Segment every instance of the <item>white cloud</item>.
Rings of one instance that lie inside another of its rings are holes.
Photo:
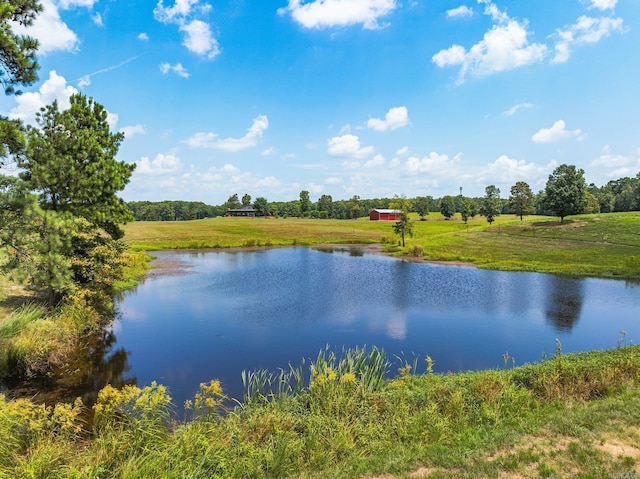
[[[213,38],[209,24],[206,23],[200,20],[194,20],[186,24],[181,25],[179,29],[187,34],[184,43],[188,50],[197,54],[205,56],[210,59],[215,57],[221,52],[217,40]]]
[[[514,115],[515,113],[521,109],[526,108],[532,108],[534,104],[528,103],[520,103],[513,106],[507,110],[502,113],[502,116],[510,117]]]
[[[13,31],[17,34],[28,35],[37,39],[39,43],[38,54],[43,55],[55,51],[73,51],[77,50],[79,42],[77,35],[61,20],[57,6],[50,0],[42,0],[43,11],[38,15],[33,23],[30,27],[25,27],[16,23],[12,24]]]
[[[212,8],[209,4],[198,5],[199,0],[176,0],[173,6],[169,7],[165,7],[162,0],[160,0],[153,11],[155,19],[161,23],[178,25],[180,31],[185,33],[185,38],[183,43],[189,51],[208,58],[212,59],[220,53],[220,49],[218,41],[213,37],[210,25],[201,19],[196,17],[207,14]]]
[[[268,156],[272,155],[275,151],[276,150],[272,147],[269,147],[261,152],[260,155],[263,156]]]
[[[144,41],[148,41],[149,39],[147,33],[143,32],[136,37],[140,40]]]
[[[98,0],[58,0],[58,5],[63,9],[69,9],[73,8],[78,7],[92,8],[94,4],[98,2]]]
[[[450,18],[455,17],[465,17],[472,16],[473,14],[473,10],[465,5],[462,5],[458,7],[453,9],[451,9],[446,11],[446,15]]]
[[[172,154],[158,154],[152,161],[147,157],[143,157],[138,161],[136,162],[137,166],[134,174],[153,175],[152,176],[176,173],[181,170],[182,166],[180,158]]]
[[[368,127],[378,131],[394,130],[405,126],[409,123],[408,112],[407,108],[404,105],[399,107],[391,108],[386,114],[384,120],[377,118],[372,118],[368,120],[367,125]]]
[[[125,139],[129,139],[138,134],[142,135],[146,134],[146,131],[143,125],[138,124],[136,125],[125,126],[120,129],[120,132],[124,133],[125,137]]]
[[[115,113],[107,111],[106,123],[107,122],[109,126],[109,127],[112,131],[116,130],[118,121],[119,119],[119,115]]]
[[[545,177],[548,173],[549,169],[549,165],[541,167],[531,162],[528,163],[524,160],[518,160],[510,158],[506,155],[502,155],[480,172],[477,176],[476,183],[480,184],[493,183],[514,183],[517,181],[526,181],[530,184],[534,184]]]
[[[408,146],[404,146],[400,148],[394,153],[398,156],[402,156],[406,154],[409,150]]]
[[[64,110],[69,108],[70,104],[69,98],[74,94],[78,93],[78,90],[68,84],[65,78],[57,74],[53,69],[49,74],[49,78],[42,84],[37,92],[27,92],[15,97],[17,106],[10,111],[9,117],[13,119],[19,119],[28,124],[36,124],[36,115],[42,107],[49,105],[55,100],[58,101],[59,110]]]
[[[547,53],[546,45],[536,43],[530,44],[528,38],[527,21],[519,22],[510,18],[488,0],[478,0],[486,5],[484,14],[491,16],[496,24],[484,34],[483,40],[475,44],[468,50],[459,45],[454,45],[433,55],[432,60],[438,67],[453,66],[461,66],[457,81],[458,84],[463,83],[468,74],[476,76],[486,76],[497,72],[509,70],[541,61]]]
[[[207,148],[218,149],[230,152],[235,152],[256,146],[258,139],[262,137],[264,132],[268,127],[268,118],[264,115],[260,115],[254,119],[252,125],[244,136],[240,138],[229,138],[219,139],[217,134],[210,132],[209,133],[199,132],[194,135],[186,141],[189,146],[195,148]]]
[[[580,16],[575,24],[569,26],[564,29],[558,29],[554,35],[556,39],[555,50],[555,54],[551,61],[553,63],[563,63],[568,60],[574,47],[598,42],[603,38],[610,36],[614,32],[624,32],[623,21],[621,18],[614,18],[608,17],[596,18],[585,16]]]
[[[541,129],[532,136],[532,140],[537,143],[549,143],[568,138],[575,137],[582,140],[582,132],[580,129],[572,130],[567,130],[565,122],[563,120],[559,120],[554,123],[552,127],[547,129],[543,128]]]
[[[317,185],[314,183],[309,183],[306,188],[311,194],[318,195],[324,191],[326,186],[322,185]]]
[[[182,19],[192,14],[192,10],[197,4],[199,0],[176,0],[172,7],[165,7],[162,0],[160,0],[153,11],[155,19],[163,23],[180,23]]]
[[[589,163],[590,170],[601,170],[606,178],[615,179],[622,177],[634,177],[640,170],[640,148],[637,150],[635,159],[632,155],[627,156],[625,155],[613,154],[610,150],[610,148],[607,144],[603,149],[599,157]]]
[[[359,159],[365,158],[374,152],[373,146],[361,147],[358,136],[348,134],[345,135],[334,137],[328,140],[328,152],[331,156],[348,157]]]
[[[384,165],[386,161],[383,155],[379,154],[375,155],[372,159],[365,162],[363,166],[366,168],[376,168],[380,167]]]
[[[289,0],[288,6],[277,10],[280,15],[290,14],[294,21],[306,28],[313,29],[344,27],[360,24],[366,29],[375,29],[380,28],[379,20],[393,11],[397,6],[396,0],[315,0],[303,4],[300,0]]]
[[[613,10],[617,4],[617,0],[588,0],[590,4],[589,9],[595,8],[603,11],[606,10]]]
[[[281,182],[276,177],[272,176],[267,176],[269,177],[262,178],[258,180],[254,183],[257,188],[277,188],[281,186]]]
[[[190,75],[180,62],[175,64],[176,65],[171,65],[166,62],[161,64],[160,65],[160,69],[163,75],[166,75],[167,73],[172,72],[183,78],[189,78]]]
[[[101,14],[98,12],[92,16],[93,23],[97,26],[101,26],[100,27],[104,26],[104,23]]]
[[[238,168],[231,164],[228,163],[224,165],[223,166],[219,171],[226,174],[236,174],[240,172]]]
[[[457,172],[457,165],[460,155],[456,155],[452,160],[447,154],[439,154],[435,152],[431,152],[427,157],[420,158],[416,156],[412,156],[408,158],[404,166],[405,169],[408,173],[413,175],[422,173],[426,173],[431,176],[444,177],[451,176]]]
[[[341,184],[343,183],[343,179],[339,177],[327,177],[325,180],[325,184],[332,185]]]

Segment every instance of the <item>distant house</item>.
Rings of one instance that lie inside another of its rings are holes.
[[[385,220],[388,221],[395,221],[399,220],[402,214],[401,210],[387,209],[372,209],[369,215],[371,221]]]
[[[256,211],[251,205],[246,205],[239,208],[233,209],[227,209],[227,216],[244,217],[253,217],[257,215]]]

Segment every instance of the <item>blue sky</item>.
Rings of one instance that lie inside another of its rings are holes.
[[[334,198],[455,195],[482,196],[487,185],[496,184],[505,198],[516,181],[527,181],[535,192],[542,189],[553,168],[565,162],[585,169],[587,182],[600,186],[611,180],[640,172],[640,6],[639,0],[441,0],[189,0],[150,2],[137,0],[43,0],[44,12],[27,32],[40,40],[40,80],[19,97],[0,98],[0,113],[32,123],[38,108],[57,99],[63,107],[70,94],[79,91],[101,103],[109,111],[112,128],[126,133],[117,159],[138,165],[122,197],[126,200],[182,199],[221,205],[234,192],[279,201],[298,199],[300,190],[309,190],[313,200],[326,193]]]

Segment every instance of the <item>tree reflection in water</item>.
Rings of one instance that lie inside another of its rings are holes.
[[[581,280],[558,276],[553,276],[549,278],[548,286],[547,305],[545,311],[546,317],[557,331],[567,332],[571,330],[578,319],[582,310],[583,300],[583,281]]]
[[[106,330],[89,338],[86,345],[73,352],[67,364],[51,371],[46,377],[27,380],[7,380],[5,385],[7,389],[5,393],[8,398],[26,397],[40,403],[51,404],[58,402],[71,402],[80,396],[85,406],[91,406],[96,403],[98,392],[108,384],[118,388],[127,385],[136,385],[137,381],[136,377],[124,377],[131,368],[128,362],[128,352],[121,348],[112,350],[116,342],[115,334],[110,330]]]

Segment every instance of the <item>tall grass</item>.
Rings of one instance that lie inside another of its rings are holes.
[[[39,406],[27,400],[9,401],[0,396],[0,477],[110,477],[279,478],[283,477],[352,478],[391,474],[395,477],[419,477],[420,470],[435,477],[562,477],[570,469],[572,477],[638,477],[638,456],[609,456],[598,451],[603,443],[635,445],[640,424],[640,346],[622,346],[612,350],[566,355],[559,354],[541,363],[510,369],[454,374],[434,374],[428,366],[426,375],[402,374],[391,380],[378,380],[389,365],[382,351],[361,350],[337,354],[325,348],[309,366],[310,376],[302,387],[278,391],[276,381],[267,401],[254,400],[229,410],[225,404],[226,399],[218,381],[203,384],[190,405],[194,417],[183,424],[172,420],[169,392],[157,383],[147,387],[104,388],[94,408],[95,419],[91,427],[81,421],[81,405]]]

